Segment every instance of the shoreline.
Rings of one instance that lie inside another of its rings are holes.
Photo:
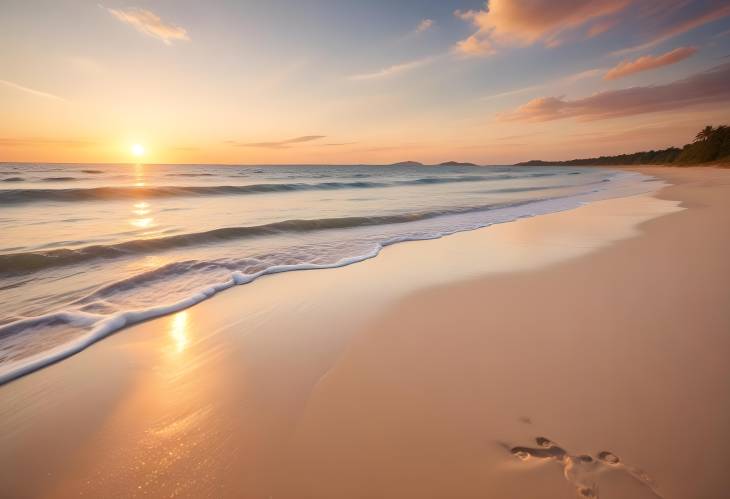
[[[611,450],[626,464],[586,470],[579,480],[600,480],[602,497],[649,497],[647,486],[632,476],[629,469],[644,468],[657,482],[663,497],[721,497],[720,469],[728,463],[720,445],[729,437],[716,418],[727,415],[729,376],[717,357],[728,353],[727,341],[716,334],[727,321],[717,308],[727,297],[729,269],[717,250],[727,247],[727,235],[706,231],[725,226],[728,175],[702,169],[689,172],[672,167],[663,176],[676,184],[658,192],[659,204],[631,197],[601,201],[569,211],[521,220],[431,241],[405,243],[387,248],[379,258],[344,268],[290,274],[288,290],[272,275],[181,312],[132,327],[67,360],[0,387],[0,418],[9,429],[0,442],[0,479],[21,496],[63,497],[105,488],[114,496],[140,488],[152,495],[239,495],[245,490],[250,497],[442,497],[449,490],[452,497],[522,496],[565,497],[575,493],[577,482],[566,481],[558,462],[517,462],[500,444],[529,446],[538,435],[553,439],[572,453]],[[703,353],[706,363],[683,379],[665,359],[685,360],[686,352]],[[704,337],[688,338],[679,334],[690,325],[673,323],[681,306],[693,307],[682,314]],[[650,392],[671,408],[683,433],[659,411],[661,404],[641,397]],[[677,259],[689,244],[697,264],[689,270]],[[446,266],[431,277],[416,268],[424,263]],[[703,287],[692,284],[709,269],[716,279]],[[677,399],[702,386],[690,408]],[[666,454],[665,434],[683,451]],[[647,332],[647,337],[633,338],[621,327]],[[686,350],[663,343],[665,331]],[[659,318],[630,306],[655,307]],[[22,479],[33,469],[39,470],[33,484]],[[599,390],[615,405],[600,406]],[[710,455],[709,471],[695,459]],[[674,273],[685,279],[681,286],[666,277]],[[603,322],[593,323],[591,312],[601,311]],[[687,210],[674,210],[678,197]],[[705,418],[695,411],[712,406]],[[691,230],[695,239],[676,236]],[[654,289],[654,297],[638,293]]]
[[[642,189],[640,182],[653,179],[649,177],[639,182],[625,178],[612,179],[612,186],[605,191],[597,190],[544,199],[536,199],[513,204],[487,205],[456,213],[445,212],[435,216],[426,216],[422,219],[462,216],[472,213],[485,217],[476,222],[464,224],[457,220],[449,218],[456,225],[448,226],[434,233],[401,237],[383,241],[366,253],[346,256],[336,262],[324,264],[306,263],[273,265],[251,274],[233,271],[228,280],[209,283],[208,287],[197,290],[175,302],[143,308],[121,310],[109,315],[98,315],[75,309],[61,309],[7,323],[0,327],[0,335],[21,335],[39,323],[57,321],[80,323],[81,332],[67,342],[27,356],[18,358],[11,351],[9,357],[16,360],[0,364],[0,386],[75,355],[112,334],[149,320],[167,316],[189,308],[233,287],[249,284],[264,276],[295,271],[340,268],[377,257],[384,249],[395,244],[431,240],[536,216],[571,210],[585,204],[607,199],[620,198],[635,194]],[[277,223],[252,228],[273,228]],[[421,221],[406,216],[405,221]],[[598,168],[607,171],[611,169]]]

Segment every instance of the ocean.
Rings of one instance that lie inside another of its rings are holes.
[[[571,209],[587,202],[654,190],[660,183],[642,174],[595,168],[529,167],[312,166],[308,165],[274,166],[37,164],[0,164],[0,384],[68,356],[129,325],[188,307],[232,286],[246,284],[265,274],[343,266],[376,256],[386,246],[404,241],[430,239],[542,214]]]

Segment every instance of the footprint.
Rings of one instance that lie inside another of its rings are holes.
[[[565,479],[574,486],[578,495],[582,497],[599,499],[599,493],[598,486],[594,479],[601,468],[606,466],[623,471],[647,487],[657,498],[662,498],[656,487],[655,482],[642,470],[623,464],[618,456],[608,451],[600,451],[595,458],[587,454],[573,455],[553,441],[541,436],[534,439],[538,447],[516,446],[510,448],[511,454],[522,460],[527,460],[531,458],[540,459],[551,459],[562,463]]]
[[[662,497],[656,489],[656,484],[652,478],[643,470],[623,464],[618,456],[608,451],[602,451],[596,456],[603,462],[613,467],[617,467],[623,470],[629,474],[635,479],[641,482],[646,486],[658,497]]]
[[[620,463],[619,457],[610,452],[606,451],[601,451],[597,456],[598,459],[611,465],[615,465]]]
[[[567,454],[567,452],[550,440],[544,437],[537,437],[536,442],[539,447],[535,448],[518,446],[511,449],[512,454],[524,460],[530,457],[541,459],[554,459],[560,461],[564,460]]]

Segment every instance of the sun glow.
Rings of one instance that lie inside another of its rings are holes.
[[[181,311],[173,316],[170,325],[170,335],[174,343],[176,351],[179,353],[185,350],[189,342],[187,331],[188,313],[187,311]]]
[[[145,154],[145,150],[144,146],[138,143],[136,143],[131,146],[131,153],[136,157],[141,157]]]

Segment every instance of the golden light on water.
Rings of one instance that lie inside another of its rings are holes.
[[[136,227],[141,228],[148,228],[153,225],[154,219],[150,217],[146,218],[144,218],[134,219],[130,221],[130,224]]]
[[[187,329],[188,313],[187,311],[181,311],[174,315],[171,320],[170,331],[170,335],[174,343],[175,348],[178,353],[184,351],[189,343],[188,333]]]

